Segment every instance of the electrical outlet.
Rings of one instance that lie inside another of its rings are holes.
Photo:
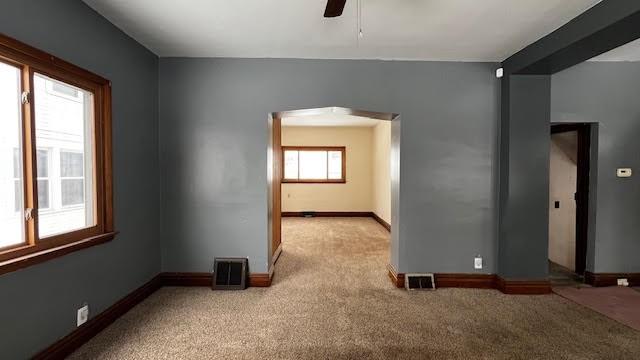
[[[84,306],[83,306],[77,310],[77,325],[78,327],[87,322],[89,315],[89,308],[88,304],[84,304]]]
[[[477,269],[482,269],[483,266],[482,261],[482,257],[478,255],[474,259],[474,268]]]
[[[618,279],[617,280],[617,285],[620,286],[629,286],[628,279],[626,278],[620,278]]]

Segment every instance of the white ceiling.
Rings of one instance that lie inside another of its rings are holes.
[[[327,0],[83,0],[89,5],[131,36],[161,57],[337,58],[478,61],[501,61],[529,44],[553,31],[601,0],[362,0],[362,28],[365,36],[359,40],[357,33],[357,0],[348,0],[342,17],[327,19],[322,16]]]
[[[309,126],[352,127],[372,127],[378,124],[379,122],[385,120],[379,120],[366,117],[340,114],[329,114],[287,117],[283,117],[281,121],[281,126]]]

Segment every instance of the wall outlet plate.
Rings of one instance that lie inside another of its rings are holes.
[[[78,309],[77,312],[77,325],[78,327],[82,325],[87,322],[89,315],[89,308],[88,304],[85,304],[85,305]]]
[[[617,280],[617,285],[620,286],[629,286],[628,279],[626,278],[620,278],[618,279]]]
[[[482,269],[482,257],[478,256],[474,258],[474,268],[477,269]]]
[[[631,177],[632,175],[632,169],[630,168],[618,168],[617,171],[617,177],[624,178]]]

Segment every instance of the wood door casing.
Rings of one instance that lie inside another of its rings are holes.
[[[273,151],[272,198],[272,207],[272,255],[275,255],[281,243],[281,194],[282,172],[283,167],[282,162],[281,128],[281,119],[278,117],[274,117],[273,120],[272,139]]]

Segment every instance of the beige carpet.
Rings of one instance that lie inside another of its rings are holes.
[[[76,359],[395,359],[640,359],[640,333],[586,308],[555,295],[533,296],[508,296],[494,290],[445,289],[429,292],[407,292],[393,287],[386,274],[389,235],[384,228],[368,218],[286,218],[283,223],[284,251],[276,266],[276,274],[271,288],[254,288],[236,292],[212,291],[206,288],[163,288],[124,316],[72,355]]]

